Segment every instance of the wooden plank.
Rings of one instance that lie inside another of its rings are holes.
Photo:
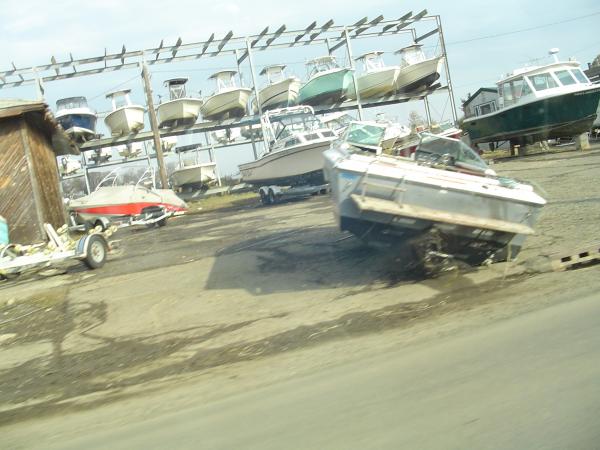
[[[361,211],[368,211],[398,216],[452,224],[457,225],[511,233],[527,235],[534,234],[534,230],[530,226],[494,219],[487,219],[460,213],[454,213],[436,210],[411,204],[400,204],[390,200],[387,200],[355,194],[351,194],[351,198]]]
[[[566,252],[557,256],[553,254],[551,263],[554,271],[562,271],[581,266],[598,262],[600,261],[600,242],[589,246],[569,253]]]

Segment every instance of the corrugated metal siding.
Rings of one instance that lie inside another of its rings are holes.
[[[21,118],[0,120],[0,215],[4,216],[8,223],[12,242],[32,243],[43,240],[44,236],[39,226],[30,177],[28,164],[24,150],[21,135]]]
[[[36,127],[27,121],[27,128],[30,148],[32,153],[32,165],[34,169],[34,173],[39,191],[38,196],[39,206],[43,222],[51,223],[56,228],[65,224],[66,219],[62,196],[60,189],[56,158],[48,138]]]

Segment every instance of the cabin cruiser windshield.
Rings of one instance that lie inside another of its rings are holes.
[[[278,140],[283,139],[295,133],[317,130],[323,127],[322,123],[313,114],[296,114],[294,115],[290,115],[275,119],[273,124],[275,129],[275,139]]]
[[[473,170],[484,173],[488,171],[492,172],[482,158],[463,142],[459,140],[434,135],[427,133],[423,133],[419,145],[416,150],[414,159],[418,162],[433,164],[443,163],[444,165],[460,167]]]

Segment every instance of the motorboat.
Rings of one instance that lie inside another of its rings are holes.
[[[154,170],[150,169],[146,170],[140,179],[134,184],[118,184],[119,178],[119,169],[115,169],[104,177],[92,193],[86,196],[71,200],[68,205],[69,211],[76,216],[78,222],[88,222],[94,224],[101,218],[105,218],[109,220],[119,220],[139,217],[150,211],[175,212],[184,212],[187,208],[186,203],[182,200],[170,189],[157,189],[154,182]]]
[[[577,61],[559,61],[557,55],[558,49],[552,49],[553,62],[540,66],[534,66],[517,69],[497,82],[498,88],[498,110],[473,117],[466,117],[462,122],[462,129],[467,132],[472,144],[487,142],[509,141],[514,145],[518,144],[523,145],[542,140],[574,137],[590,130],[596,118],[600,97],[600,86],[591,83],[581,69]]]
[[[354,122],[347,129],[345,135],[325,152],[325,175],[330,184],[335,216],[341,229],[349,231],[368,243],[395,246],[409,259],[426,262],[429,258],[451,258],[477,265],[487,260],[510,259],[517,256],[526,237],[534,232],[533,228],[540,211],[546,202],[529,184],[497,176],[473,150],[460,140],[424,133],[413,159],[382,154],[381,143],[385,136],[386,126],[375,122]]]
[[[324,184],[323,175],[323,153],[337,137],[336,133],[324,125],[314,114],[314,110],[308,105],[299,106],[268,111],[261,118],[264,138],[268,151],[255,161],[240,165],[239,169],[244,182],[257,186],[276,185],[296,186]]]
[[[216,172],[216,162],[200,162],[198,156],[198,150],[196,150],[195,159],[192,161],[184,159],[181,152],[179,152],[179,164],[173,171],[169,177],[171,185],[175,188],[187,187],[198,188],[202,188],[214,183],[218,180]]]
[[[224,70],[211,75],[208,80],[215,80],[216,88],[214,94],[206,99],[201,108],[203,118],[207,120],[221,120],[242,117],[246,114],[248,101],[252,90],[244,87],[238,87],[235,78],[237,71],[233,70]]]
[[[362,62],[364,72],[357,77],[357,81],[358,91],[361,99],[378,98],[393,94],[397,87],[397,80],[401,70],[400,66],[386,66],[382,56],[384,52],[380,51],[372,51],[359,56],[356,60]]]
[[[375,122],[386,125],[386,130],[381,143],[382,151],[385,153],[391,153],[391,151],[396,145],[406,141],[411,134],[411,129],[408,127],[395,121],[387,119],[383,113],[378,113]]]
[[[409,157],[414,154],[420,142],[423,133],[434,134],[441,137],[445,137],[455,139],[462,139],[463,131],[449,121],[439,123],[435,122],[430,125],[419,125],[411,128],[395,123],[391,123],[391,128],[399,128],[398,133],[391,133],[396,135],[392,145],[388,147],[384,144],[384,152],[399,156]],[[390,125],[386,131],[386,136],[390,135]]]
[[[158,117],[159,127],[164,127],[169,128],[179,126],[185,126],[194,124],[199,116],[202,103],[201,99],[189,97],[186,91],[187,78],[174,78],[165,81],[164,84],[169,90],[169,101],[159,104],[156,109]]]
[[[88,106],[86,97],[81,96],[58,99],[56,103],[57,110],[55,116],[57,121],[65,131],[69,135],[78,143],[82,143],[88,141],[97,137],[96,131],[97,113]]]
[[[409,93],[430,88],[439,78],[444,60],[444,56],[436,56],[428,58],[423,51],[421,44],[413,44],[395,52],[400,58],[400,71],[395,84],[395,92],[400,93]]]
[[[264,67],[260,75],[267,77],[267,85],[259,91],[258,97],[260,101],[262,111],[279,108],[293,106],[297,104],[298,97],[301,84],[300,79],[294,76],[287,76],[285,72],[286,66],[282,64],[277,64]],[[258,112],[258,108],[255,103],[253,111]]]
[[[343,132],[351,122],[355,121],[356,119],[354,116],[346,111],[336,111],[338,112],[328,113],[321,116],[321,121],[329,128],[335,131],[339,135],[343,134]]]
[[[112,111],[104,119],[105,123],[110,130],[113,136],[126,135],[138,132],[144,128],[144,117],[145,107],[132,104],[130,97],[131,89],[125,89],[107,94],[106,98],[110,100],[112,105]]]
[[[337,103],[354,96],[354,92],[353,69],[341,67],[338,64],[334,56],[328,55],[311,60],[306,63],[308,74],[308,80],[300,89],[298,99],[298,104],[317,106]]]

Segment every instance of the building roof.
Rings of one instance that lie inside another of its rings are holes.
[[[498,93],[498,89],[494,87],[480,87],[475,93],[471,95],[463,102],[463,106],[465,106],[468,104],[478,96],[481,92],[485,92]]]
[[[0,120],[18,117],[20,116],[30,118],[34,125],[41,129],[48,137],[52,143],[55,154],[58,156],[69,154],[79,155],[79,150],[77,146],[64,131],[57,121],[46,103],[38,100],[37,101],[17,99],[0,99]]]

